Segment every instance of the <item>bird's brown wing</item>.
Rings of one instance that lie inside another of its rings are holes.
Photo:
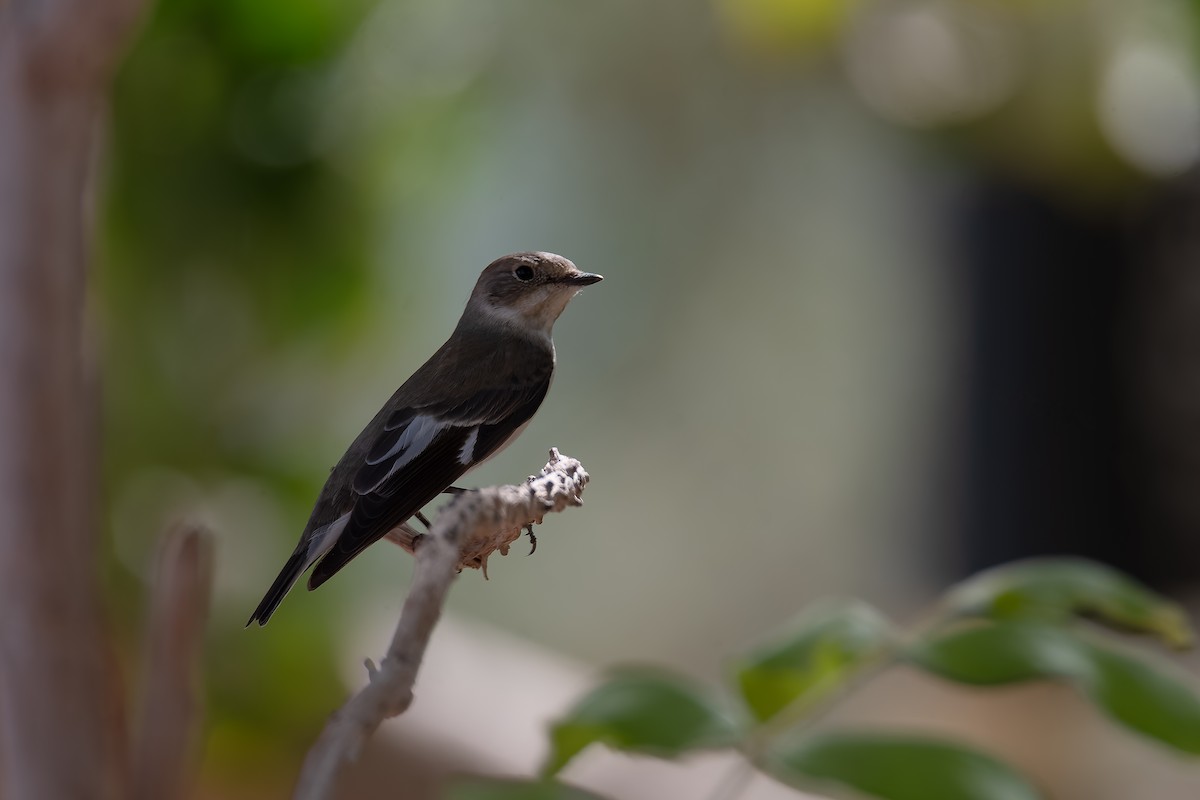
[[[553,363],[529,375],[526,381],[498,388],[482,389],[460,402],[394,410],[355,474],[352,485],[356,497],[350,518],[338,539],[315,566],[307,584],[311,590],[322,584],[365,548],[414,515],[468,470],[490,457],[532,417],[548,392]]]

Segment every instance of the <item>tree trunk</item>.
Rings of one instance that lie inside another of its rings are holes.
[[[0,610],[0,795],[22,799],[124,798],[128,781],[123,694],[104,611],[97,570],[98,527],[96,515],[98,402],[95,380],[86,356],[92,344],[85,322],[87,241],[85,231],[90,165],[109,77],[136,11],[129,0],[11,0],[0,6]]]

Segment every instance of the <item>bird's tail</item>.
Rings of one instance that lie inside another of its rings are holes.
[[[254,612],[246,623],[246,627],[257,621],[260,626],[265,625],[286,595],[309,564],[306,551],[300,549],[290,557]]]
[[[261,625],[265,625],[302,573],[327,552],[337,540],[350,518],[350,513],[348,512],[332,522],[310,532],[306,529],[296,550],[288,560],[254,612],[246,624],[246,628],[256,621]]]

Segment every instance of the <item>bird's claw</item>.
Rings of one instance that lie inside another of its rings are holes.
[[[529,537],[531,548],[527,556],[533,555],[536,550],[537,544],[537,539],[533,529],[533,523],[531,522],[525,526],[525,531]]]

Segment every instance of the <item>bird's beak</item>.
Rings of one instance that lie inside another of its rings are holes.
[[[572,275],[561,278],[559,282],[570,285],[581,286],[591,285],[603,280],[603,276],[596,274],[583,272],[579,272]]]

